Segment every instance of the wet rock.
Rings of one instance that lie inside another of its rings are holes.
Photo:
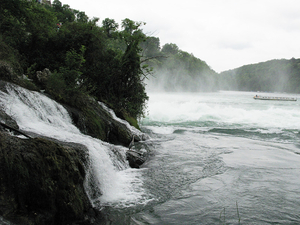
[[[79,109],[65,105],[64,106],[68,111],[74,123],[80,130],[83,133],[110,143],[123,146],[128,147],[131,141],[133,136],[132,132],[125,124],[121,123],[113,118],[95,99],[90,98],[85,100],[85,108]],[[141,133],[141,136],[136,135],[135,140],[138,141],[145,140],[147,137]]]
[[[0,122],[1,122],[15,129],[19,129],[19,127],[15,120],[13,119],[12,118],[12,117],[8,115],[1,109],[0,110]]]
[[[147,158],[147,155],[144,154],[140,152],[132,150],[128,150],[126,153],[126,157],[128,161],[131,168],[140,168],[141,165],[144,164]]]
[[[0,215],[16,224],[37,224],[41,225],[68,224],[79,221],[88,225],[92,208],[83,186],[85,174],[85,166],[87,155],[87,150],[82,146],[63,145],[47,140],[41,138],[21,139],[0,131]]]

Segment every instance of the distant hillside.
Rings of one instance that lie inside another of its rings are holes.
[[[225,71],[220,74],[220,89],[227,90],[250,91],[278,92],[300,93],[300,59],[293,58],[289,60],[285,59],[276,60],[272,60],[255,64],[247,65],[231,70]]]

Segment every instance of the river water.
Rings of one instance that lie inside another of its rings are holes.
[[[137,144],[134,148],[144,148],[153,152],[141,169],[130,169],[125,159],[126,147],[114,146],[82,134],[73,124],[65,109],[57,103],[38,93],[30,92],[20,88],[10,88],[8,94],[0,92],[0,104],[17,122],[22,130],[31,132],[68,142],[77,142],[87,146],[90,152],[90,159],[85,186],[88,194],[94,206],[103,212],[106,222],[96,220],[95,224],[133,225],[152,224],[300,224],[300,216],[300,101],[293,102],[253,100],[253,96],[258,93],[244,92],[184,93],[149,93],[148,114],[140,123],[142,130],[150,136],[150,140]],[[264,95],[296,97],[300,99],[300,95],[280,94],[269,93]],[[118,152],[117,157],[113,152]]]
[[[300,101],[293,102],[253,100],[253,96],[258,93],[244,92],[218,92],[216,93],[149,93],[150,98],[148,106],[148,116],[140,122],[145,132],[151,135],[154,154],[141,170],[145,191],[151,196],[152,200],[146,204],[127,208],[110,208],[112,224],[134,224],[287,224],[300,224],[300,216]],[[279,96],[300,97],[296,95],[268,93],[264,96]]]

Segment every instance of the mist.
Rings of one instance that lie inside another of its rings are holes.
[[[151,76],[149,78],[146,82],[146,90],[149,92],[211,92],[218,91],[219,87],[217,78],[217,74],[191,74],[187,72],[184,68],[177,68],[172,70],[162,69],[158,70]]]

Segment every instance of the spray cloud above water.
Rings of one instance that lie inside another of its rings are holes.
[[[165,44],[160,50],[159,43],[159,39],[152,37],[147,40],[148,43],[142,45],[144,50],[143,54],[146,58],[148,57],[153,59],[148,61],[149,66],[153,68],[154,72],[146,82],[148,91],[187,92],[204,92],[217,90],[217,73],[210,68],[205,62],[195,57],[193,54],[180,50],[176,44]]]

